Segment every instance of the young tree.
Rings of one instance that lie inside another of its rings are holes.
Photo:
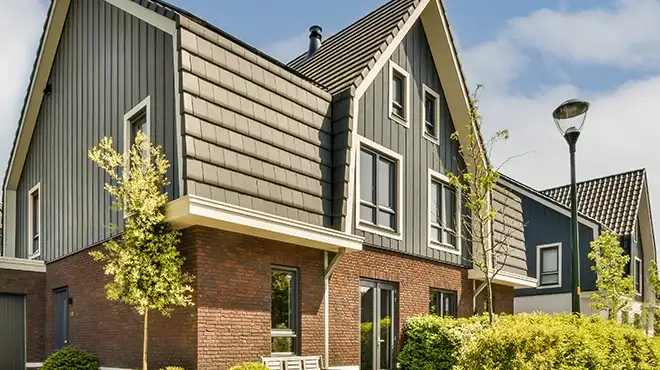
[[[89,151],[89,158],[106,171],[112,182],[105,184],[105,188],[114,199],[113,208],[124,212],[127,216],[121,238],[111,240],[105,243],[105,252],[97,251],[89,252],[95,260],[104,262],[104,273],[113,277],[105,287],[107,298],[133,306],[139,314],[144,316],[143,355],[143,370],[147,370],[148,316],[150,311],[156,310],[168,318],[175,306],[193,306],[190,282],[194,277],[182,271],[183,259],[177,248],[179,241],[179,232],[172,228],[165,215],[168,196],[161,191],[169,183],[165,175],[169,164],[159,147],[153,146],[146,140],[146,136],[139,132],[129,152],[124,155],[114,150],[112,138],[106,137],[95,147]],[[111,225],[111,229],[118,230],[118,225]]]
[[[626,255],[620,245],[618,236],[615,232],[608,231],[599,236],[598,238],[590,243],[591,247],[588,258],[594,261],[595,265],[590,269],[597,274],[596,285],[597,291],[593,293],[591,300],[591,307],[596,310],[607,310],[609,319],[616,319],[619,313],[631,303],[635,295],[633,279],[625,273],[625,266],[630,261],[630,257]]]
[[[648,331],[651,326],[650,324],[653,323],[653,330],[660,325],[660,306],[658,306],[658,302],[660,302],[660,279],[658,273],[658,268],[656,260],[651,260],[650,264],[648,282],[653,292],[652,296],[647,296],[643,305],[642,315],[641,319],[643,328]]]
[[[470,244],[472,248],[468,248],[471,262],[483,273],[486,286],[486,293],[485,302],[491,325],[494,321],[493,296],[493,281],[505,265],[510,252],[509,239],[513,231],[507,224],[503,213],[506,203],[498,210],[492,206],[491,197],[499,179],[498,169],[493,166],[488,159],[495,144],[509,138],[508,130],[497,131],[489,140],[484,140],[480,134],[483,119],[478,110],[478,94],[482,86],[478,85],[474,92],[470,96],[470,122],[465,126],[466,134],[461,142],[459,150],[468,167],[459,174],[448,173],[450,184],[455,187],[460,194],[463,205],[468,211],[461,216],[460,224],[463,225],[461,239],[465,244]],[[493,224],[497,219],[502,225],[502,229],[494,232]],[[461,134],[457,131],[452,134],[452,140],[459,140]]]

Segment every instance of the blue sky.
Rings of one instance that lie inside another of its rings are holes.
[[[555,128],[550,116],[553,109],[564,100],[578,96],[593,103],[578,145],[578,179],[586,179],[643,167],[648,169],[651,196],[656,215],[660,214],[660,160],[655,149],[660,141],[660,123],[656,110],[660,95],[660,0],[444,0],[470,86],[479,83],[485,85],[480,101],[486,135],[504,127],[510,130],[511,139],[494,149],[493,159],[496,163],[524,153],[503,167],[503,172],[539,189],[568,183],[568,148]],[[307,28],[313,24],[322,25],[326,38],[381,4],[384,0],[343,0],[321,1],[283,0],[169,0],[280,60],[288,60],[307,49]],[[13,36],[0,38],[0,70],[14,72],[3,76],[3,87],[0,91],[0,163],[6,163],[47,6],[47,0],[23,0],[14,2],[0,13],[0,34]]]

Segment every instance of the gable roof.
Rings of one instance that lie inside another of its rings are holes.
[[[336,93],[353,84],[357,85],[366,75],[370,68],[381,55],[399,32],[416,7],[420,4],[420,0],[394,0],[388,2],[322,42],[322,45],[312,57],[307,59],[307,51],[287,64],[327,87],[331,93]]]
[[[607,176],[577,183],[577,191],[578,211],[600,221],[620,235],[626,235],[631,234],[635,226],[642,193],[645,187],[646,175],[645,168]],[[570,185],[540,191],[544,194],[565,205],[570,206]]]

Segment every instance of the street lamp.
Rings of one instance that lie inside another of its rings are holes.
[[[576,182],[575,158],[576,144],[585,121],[587,112],[589,108],[589,103],[585,101],[576,99],[570,99],[558,106],[552,113],[553,118],[558,129],[569,145],[571,174],[571,234],[572,290],[572,311],[575,315],[580,313],[580,290],[579,257],[579,245],[578,228]]]

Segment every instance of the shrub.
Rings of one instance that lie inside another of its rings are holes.
[[[266,366],[260,363],[250,362],[249,363],[245,363],[238,365],[234,366],[229,370],[270,370]]]
[[[72,369],[85,370],[99,370],[99,363],[98,359],[88,352],[71,346],[67,346],[50,355],[43,364],[40,370],[68,370]]]
[[[182,367],[172,366],[168,366],[166,367],[159,370],[186,370]]]

